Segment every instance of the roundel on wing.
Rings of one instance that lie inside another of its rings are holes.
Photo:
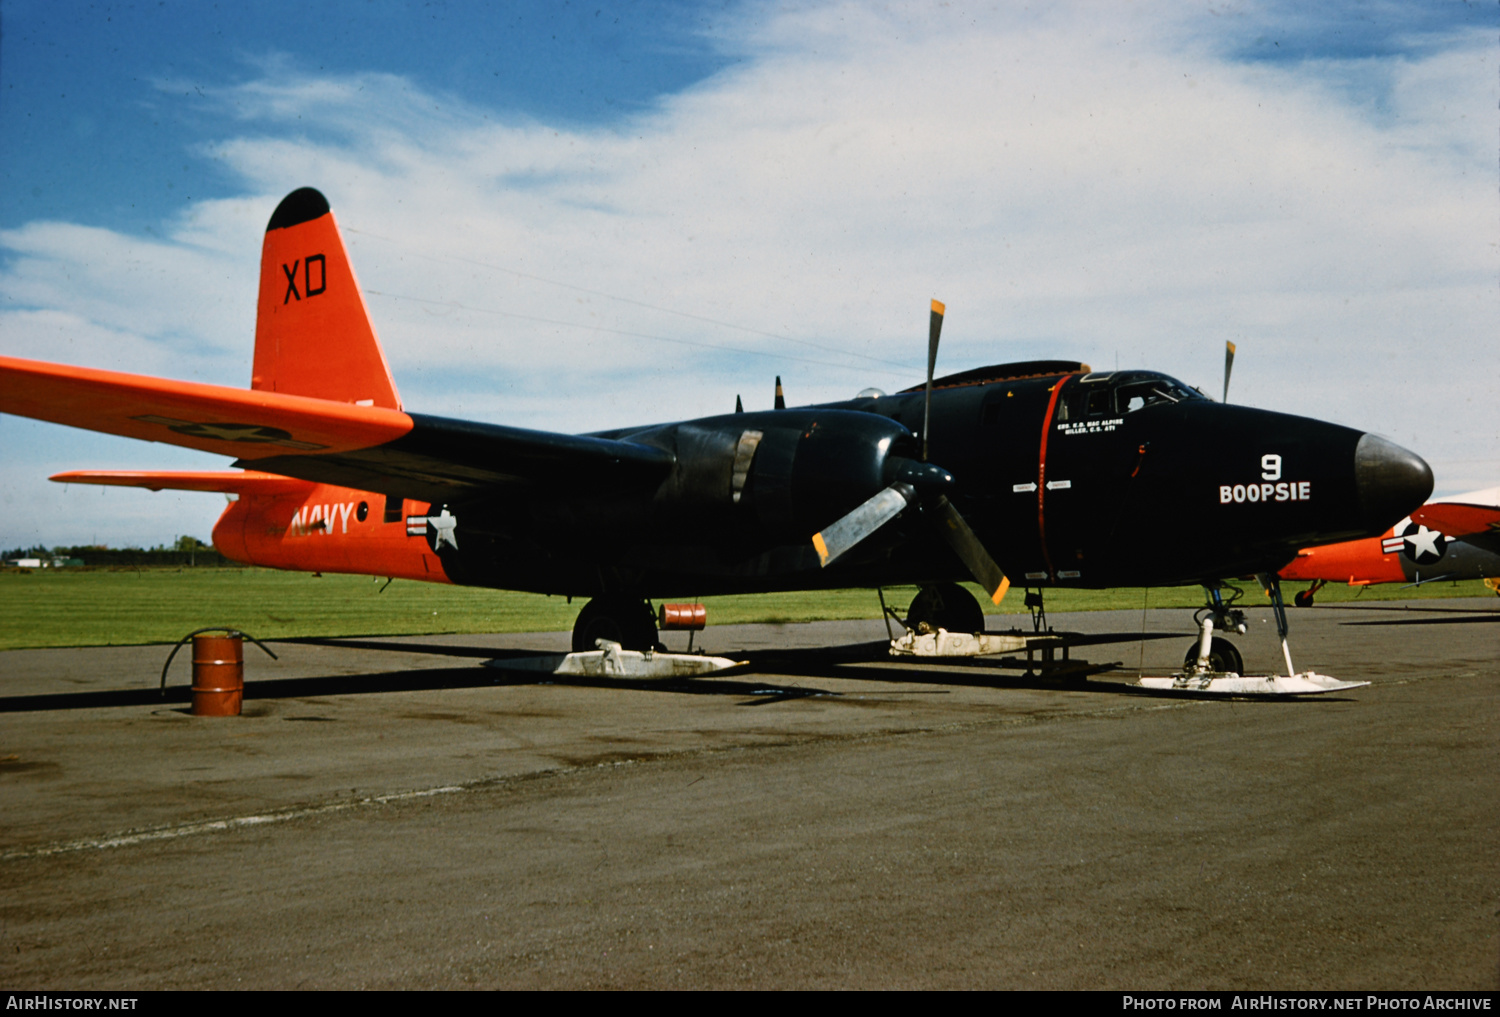
[[[257,443],[280,443],[286,441],[292,437],[290,433],[282,429],[252,424],[230,423],[203,423],[181,422],[168,427],[173,432],[190,436],[230,441]]]

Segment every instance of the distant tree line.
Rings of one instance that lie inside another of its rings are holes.
[[[49,548],[41,545],[0,551],[0,560],[7,564],[17,561],[36,559],[51,567],[55,564],[59,567],[113,567],[169,566],[178,567],[240,567],[241,563],[228,559],[211,546],[194,537],[186,535],[178,538],[172,545],[160,545],[147,549],[138,547],[112,548],[96,545],[61,546]]]

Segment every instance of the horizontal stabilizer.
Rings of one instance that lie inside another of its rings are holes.
[[[5,357],[0,357],[0,411],[80,428],[187,447],[247,460],[284,455],[351,451],[383,444],[410,432],[413,420],[400,411],[273,392],[241,389]]]
[[[229,493],[248,495],[271,495],[304,492],[314,487],[310,482],[268,473],[235,470],[231,471],[67,471],[49,477],[53,482],[148,488],[153,491],[170,490]]]

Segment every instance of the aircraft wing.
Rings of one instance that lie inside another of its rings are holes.
[[[661,448],[604,438],[575,436],[409,414],[399,410],[260,390],[249,390],[4,357],[0,357],[0,412],[236,457],[235,465],[277,475],[436,502],[453,500],[472,490],[539,484],[567,487],[651,481],[666,475],[675,460],[671,452]]]
[[[674,467],[675,455],[660,447],[600,437],[568,435],[409,413],[412,429],[395,440],[357,450],[331,450],[314,454],[278,454],[256,459],[242,458],[236,465],[352,488],[416,498],[436,503],[449,501],[469,491],[535,486],[554,491],[584,490],[606,491],[623,485],[656,484]]]
[[[174,490],[260,495],[276,495],[311,490],[312,486],[307,482],[283,476],[255,471],[68,471],[53,475],[48,479],[61,483],[77,483],[97,485],[142,487],[153,491]]]
[[[1455,539],[1459,539],[1494,553],[1500,553],[1500,488],[1491,488],[1424,505],[1412,513],[1412,520]]]

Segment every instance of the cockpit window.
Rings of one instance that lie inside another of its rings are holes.
[[[1149,406],[1204,398],[1200,393],[1167,376],[1150,372],[1121,372],[1078,384],[1064,399],[1059,407],[1059,421],[1071,421],[1121,416]]]
[[[1202,398],[1199,394],[1169,377],[1161,377],[1122,384],[1116,391],[1116,411],[1123,415],[1154,405],[1181,402],[1185,400]]]

